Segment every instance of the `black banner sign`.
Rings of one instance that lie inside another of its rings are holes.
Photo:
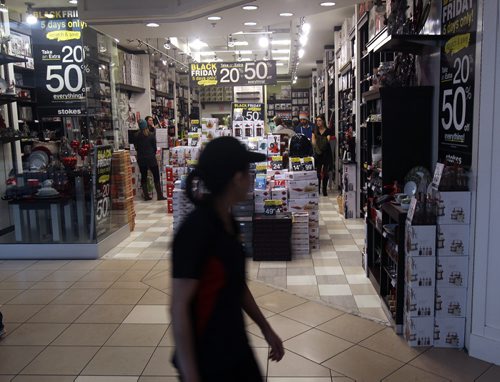
[[[54,116],[76,116],[84,114],[86,90],[84,74],[88,69],[85,63],[85,49],[82,43],[82,31],[89,26],[78,18],[78,12],[74,9],[37,9],[36,13],[40,20],[33,27],[33,54],[36,65],[36,88],[39,117]],[[47,18],[43,15],[53,14],[53,18]]]
[[[104,145],[94,147],[93,174],[93,195],[96,226],[96,233],[97,237],[105,233],[109,226],[107,223],[111,213],[111,177],[112,163],[113,147],[110,145]]]
[[[232,103],[232,111],[233,121],[264,121],[264,104],[260,103]]]
[[[253,61],[249,62],[222,62],[194,63],[190,65],[190,77],[191,85],[200,87],[221,85],[226,86],[264,85],[272,85],[277,83],[277,78],[276,61]]]
[[[476,35],[477,23],[477,0],[443,0],[442,11],[442,34],[447,36],[441,51],[439,109],[439,160],[444,163],[455,163],[467,167],[471,165],[472,157],[473,120],[475,73]]]

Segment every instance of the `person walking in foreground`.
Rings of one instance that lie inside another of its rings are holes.
[[[330,140],[334,138],[334,130],[327,128],[323,115],[316,117],[316,126],[313,132],[312,139],[315,161],[318,177],[319,184],[318,189],[319,193],[323,192],[323,196],[328,196],[327,192],[327,188],[329,177],[328,175],[332,165],[332,152],[330,144]]]
[[[196,206],[195,210],[188,216],[174,237],[172,255],[173,290],[171,312],[176,349],[173,362],[179,371],[182,382],[252,382],[263,381],[258,365],[248,342],[243,315],[243,310],[258,325],[271,349],[269,359],[276,361],[281,360],[284,354],[282,342],[261,313],[246,283],[245,265],[246,261],[243,248],[238,238],[238,227],[230,212],[232,206],[245,200],[251,183],[248,164],[267,160],[265,155],[247,151],[239,141],[231,137],[221,137],[210,142],[201,154],[196,168],[189,175],[186,181],[186,194]],[[200,182],[209,193],[200,195]]]
[[[159,168],[156,158],[157,145],[155,132],[149,128],[148,123],[142,119],[139,122],[139,131],[136,136],[134,143],[137,153],[137,160],[141,175],[141,185],[143,193],[143,197],[145,201],[151,200],[147,185],[148,169],[152,172],[158,200],[167,200],[164,196],[161,188]]]

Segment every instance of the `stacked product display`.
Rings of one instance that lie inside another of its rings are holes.
[[[111,189],[112,207],[115,210],[126,210],[128,222],[131,232],[135,227],[135,221],[134,194],[135,196],[133,181],[131,161],[129,152],[124,150],[120,150],[113,153],[112,160],[112,185]]]
[[[173,228],[174,232],[176,232],[185,219],[194,208],[194,206],[187,196],[185,190],[182,186],[182,180],[175,181],[173,192],[172,190],[172,197],[168,200],[172,200],[173,216]]]
[[[309,237],[309,214],[304,212],[295,212],[291,214],[293,218],[292,233],[292,257],[299,258],[303,256],[308,256],[310,252]]]
[[[357,211],[356,190],[357,168],[357,164],[350,162],[346,162],[343,164],[342,187],[343,211],[341,211],[346,219],[355,218],[357,217]]]
[[[440,191],[437,193],[438,199],[438,213],[436,283],[436,302],[435,337],[434,346],[439,347],[464,348],[465,324],[467,300],[469,252],[470,223],[471,215],[471,193],[467,191]]]

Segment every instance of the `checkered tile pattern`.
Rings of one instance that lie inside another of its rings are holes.
[[[263,282],[306,298],[320,300],[342,310],[388,322],[381,305],[382,302],[368,279],[361,265],[362,260],[361,251],[364,245],[364,222],[360,219],[345,219],[339,214],[336,197],[321,197],[320,202],[320,249],[307,256],[296,257],[292,262],[256,262],[249,260],[247,266],[249,278]],[[129,238],[107,254],[104,258],[139,259],[169,259],[169,244],[172,238],[172,217],[166,214],[166,207],[163,202],[141,202],[136,202],[136,228]]]

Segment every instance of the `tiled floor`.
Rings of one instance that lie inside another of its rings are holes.
[[[361,250],[364,244],[364,222],[360,219],[345,220],[338,212],[336,197],[322,197],[320,201],[320,226],[321,248],[308,256],[295,259],[291,262],[256,262],[249,260],[247,268],[250,279],[258,280],[309,299],[321,300],[334,307],[382,321],[387,322],[386,316],[381,307],[381,301],[362,268]],[[172,236],[171,224],[172,218],[166,215],[164,208],[157,202],[138,202],[136,206],[137,215],[136,228],[131,237],[105,256],[106,258],[131,259],[164,259],[169,257],[168,245]]]
[[[7,333],[0,341],[0,381],[32,382],[107,382],[170,382],[177,381],[176,372],[169,363],[174,345],[168,309],[171,290],[169,278],[170,264],[168,260],[125,260],[112,259],[91,261],[0,261],[0,309],[4,315]],[[286,355],[280,363],[267,361],[268,348],[258,328],[247,319],[247,328],[251,343],[267,382],[428,381],[470,381],[491,382],[500,380],[500,368],[467,356],[464,352],[439,349],[411,349],[391,329],[382,324],[334,309],[320,302],[311,301],[255,281],[250,281],[249,286],[264,314],[284,341]]]

